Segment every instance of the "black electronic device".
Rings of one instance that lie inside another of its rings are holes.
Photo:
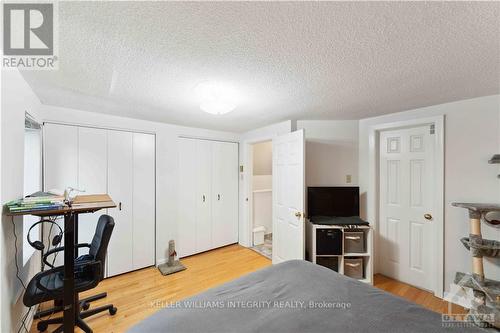
[[[346,217],[359,216],[359,187],[308,187],[308,204],[307,208],[308,212],[308,217],[326,216],[331,217]]]

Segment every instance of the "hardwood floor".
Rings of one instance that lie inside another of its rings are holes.
[[[271,261],[253,251],[237,245],[232,245],[218,249],[182,259],[183,264],[187,267],[187,270],[168,276],[162,276],[156,268],[152,267],[110,278],[102,281],[96,289],[83,293],[82,297],[93,295],[104,291],[108,292],[108,297],[92,303],[91,307],[113,303],[118,309],[116,316],[110,316],[107,312],[87,318],[86,321],[95,333],[106,332],[123,332],[144,318],[159,310],[158,304],[180,300],[239,277],[256,270],[271,265]],[[410,300],[434,311],[441,312],[447,312],[447,303],[435,297],[429,293],[377,274],[375,278],[375,286]],[[36,320],[32,326],[30,332],[37,333]],[[49,326],[49,331],[55,330],[56,326]],[[60,316],[60,312],[52,317]]]
[[[442,300],[431,293],[379,274],[374,275],[374,285],[378,288],[399,296],[433,311],[440,313],[450,313],[448,306],[452,306],[451,310],[452,310],[454,314],[462,314],[467,313],[465,309],[459,306]]]

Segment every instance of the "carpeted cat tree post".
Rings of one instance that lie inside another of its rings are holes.
[[[175,260],[175,256],[177,255],[175,249],[175,244],[174,240],[170,240],[169,243],[168,254],[168,259],[167,263],[162,264],[158,266],[158,268],[163,275],[167,275],[175,273],[186,269],[186,268],[179,260]]]
[[[482,238],[481,227],[481,220],[494,227],[500,227],[500,222],[495,220],[491,221],[486,218],[487,214],[493,212],[500,212],[500,205],[494,204],[458,203],[453,203],[452,206],[468,209],[469,213],[470,230],[469,237],[462,238],[461,241],[466,248],[470,251],[472,262],[472,274],[468,274],[460,272],[456,272],[455,283],[461,286],[471,288],[474,292],[475,300],[476,298],[475,306],[471,308],[469,313],[474,321],[481,326],[492,326],[500,329],[500,281],[485,278],[483,263],[483,257],[500,258],[500,242],[496,240],[488,240]]]

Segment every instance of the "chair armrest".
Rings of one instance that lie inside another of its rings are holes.
[[[80,274],[89,276],[89,282],[82,284],[78,285],[78,289],[89,289],[97,286],[101,279],[101,274],[102,266],[101,261],[93,261],[89,262],[85,262],[80,264],[75,265],[75,269],[81,270],[79,272],[75,272],[75,278],[78,278]]]
[[[64,251],[65,247],[63,246],[59,247],[58,247],[51,249],[45,253],[44,254],[42,258],[45,265],[49,266],[50,268],[54,268],[54,266],[50,263],[49,263],[47,259],[48,257],[49,256],[61,251]],[[90,248],[90,244],[86,243],[82,243],[80,244],[75,244],[75,249],[85,247]]]

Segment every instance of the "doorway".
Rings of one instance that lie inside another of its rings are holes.
[[[444,157],[444,117],[434,117],[373,126],[370,133],[370,141],[374,143],[370,148],[370,172],[373,178],[368,191],[375,194],[368,203],[368,218],[376,221],[377,237],[376,247],[378,272],[390,277],[422,289],[434,291],[435,296],[442,297],[443,287],[443,273],[444,221],[443,217]]]
[[[252,154],[252,174],[251,185],[252,189],[251,194],[251,212],[252,250],[253,250],[272,260],[272,233],[273,229],[272,220],[272,165],[272,140],[251,144]]]

